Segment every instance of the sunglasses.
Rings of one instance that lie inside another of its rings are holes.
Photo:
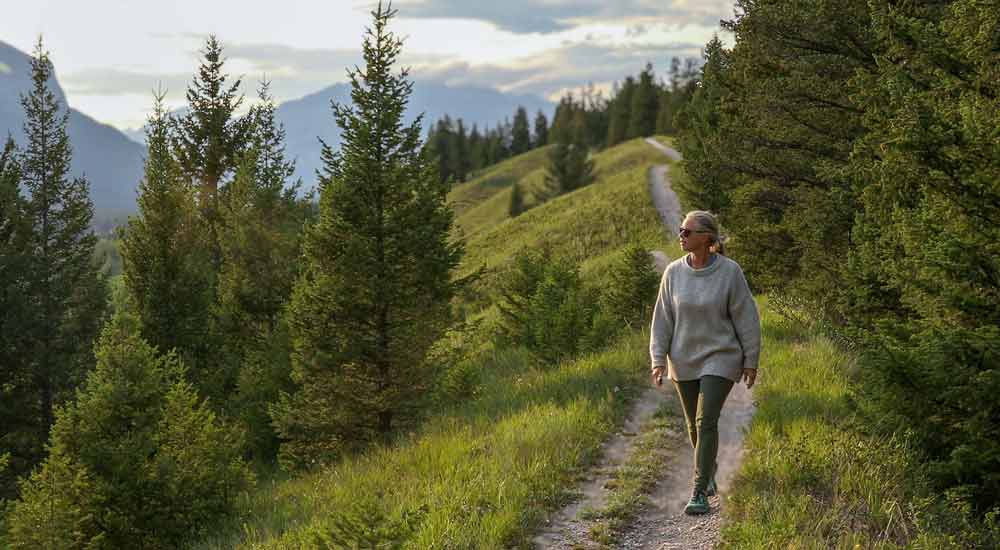
[[[678,232],[680,237],[688,237],[693,233],[700,234],[704,233],[708,233],[708,231],[700,230],[692,230],[685,228],[681,227]]]

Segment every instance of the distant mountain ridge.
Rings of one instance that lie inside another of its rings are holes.
[[[134,211],[136,206],[136,189],[143,172],[144,146],[136,143],[112,126],[98,122],[85,114],[70,107],[67,129],[73,149],[71,176],[86,175],[91,187],[91,198],[98,212]],[[24,114],[20,102],[20,95],[28,93],[31,88],[30,67],[31,57],[0,40],[0,131],[4,140],[7,134],[11,135],[22,148],[25,143],[23,129]],[[65,93],[53,75],[48,85],[64,109],[68,104]]]
[[[512,119],[518,106],[524,106],[532,115],[540,109],[550,120],[556,105],[540,96],[509,94],[487,88],[465,87],[451,87],[437,82],[415,80],[405,119],[409,124],[422,112],[424,135],[431,125],[447,114],[453,119],[462,118],[468,133],[476,123],[481,133],[486,126],[494,127],[506,118]],[[276,116],[286,128],[286,153],[296,160],[296,177],[301,177],[307,188],[314,186],[316,170],[322,168],[320,138],[335,149],[340,145],[340,132],[332,116],[331,102],[345,103],[350,101],[350,84],[339,83],[298,99],[285,102],[278,106]]]
[[[98,122],[71,107],[68,130],[73,148],[72,176],[85,174],[90,182],[92,199],[98,212],[135,212],[136,189],[143,173],[143,161],[145,153],[143,128],[121,130]],[[518,106],[524,106],[531,115],[540,110],[551,119],[556,105],[540,96],[504,93],[493,89],[472,87],[451,87],[439,82],[416,80],[405,119],[409,124],[422,112],[424,132],[446,113],[454,119],[462,118],[468,132],[476,123],[481,131],[513,117]],[[286,155],[297,162],[295,176],[301,178],[307,189],[316,186],[316,170],[322,168],[320,138],[336,149],[340,144],[340,132],[332,116],[331,102],[350,102],[350,84],[338,83],[300,98],[280,103],[275,114],[286,130]],[[30,90],[30,56],[0,41],[0,130],[11,134],[23,146],[23,113],[19,97]],[[54,76],[49,84],[61,104],[67,105],[67,97]],[[256,98],[248,96],[246,101],[251,102]]]

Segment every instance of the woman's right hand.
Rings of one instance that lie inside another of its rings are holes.
[[[663,374],[665,370],[665,367],[662,366],[658,367],[653,367],[651,374],[651,381],[654,386],[661,386],[663,382]]]

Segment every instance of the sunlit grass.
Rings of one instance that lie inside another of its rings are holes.
[[[917,467],[912,454],[899,438],[864,434],[850,407],[850,373],[855,364],[853,358],[821,335],[810,334],[763,309],[764,344],[761,373],[754,395],[759,404],[746,440],[747,453],[725,507],[727,523],[722,534],[725,548],[901,548],[916,533],[908,512],[916,487]]]
[[[229,531],[199,545],[195,548],[312,548],[311,544],[343,511],[373,506],[390,518],[422,509],[425,514],[409,543],[415,548],[495,548],[525,545],[544,514],[565,501],[579,471],[593,460],[600,445],[623,418],[632,389],[645,381],[645,336],[634,333],[607,351],[547,368],[533,367],[529,356],[515,349],[491,355],[483,365],[480,396],[429,422],[422,430],[394,446],[377,449],[323,471],[292,480],[268,484],[242,499],[237,522]]]

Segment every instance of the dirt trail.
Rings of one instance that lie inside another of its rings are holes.
[[[683,507],[690,496],[693,467],[693,458],[689,446],[677,454],[675,461],[664,465],[662,478],[649,496],[649,504],[637,521],[620,535],[618,549],[691,549],[714,548],[718,541],[721,522],[720,507],[734,475],[742,460],[744,431],[750,422],[754,407],[752,392],[742,384],[736,384],[726,402],[719,421],[720,439],[717,480],[722,495],[710,498],[711,512],[702,516],[688,516],[683,513]],[[578,517],[580,510],[603,507],[607,492],[604,487],[611,478],[611,472],[626,460],[633,447],[633,437],[667,397],[663,391],[673,391],[666,383],[660,390],[649,388],[635,403],[623,429],[605,443],[601,459],[592,476],[579,487],[581,498],[555,514],[546,529],[533,540],[537,548],[558,549],[585,548],[595,546],[587,541],[589,523]],[[651,196],[668,235],[671,239],[682,221],[679,201],[670,186],[668,165],[653,166],[649,173]],[[681,158],[678,152],[650,138],[645,141],[675,161]],[[658,270],[662,272],[669,259],[663,251],[652,251]]]

